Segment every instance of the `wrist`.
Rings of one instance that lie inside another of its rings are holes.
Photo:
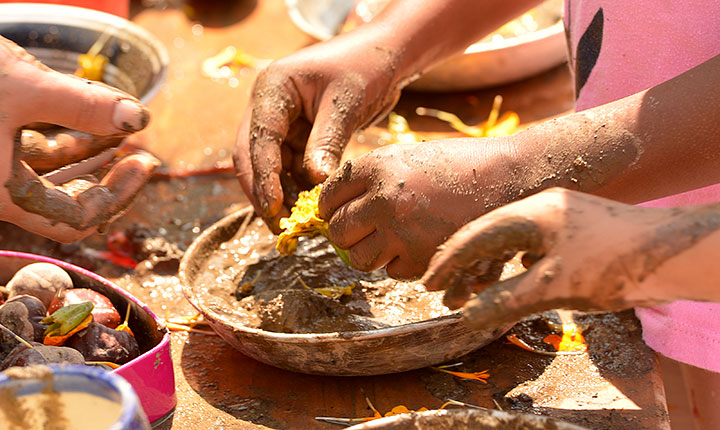
[[[614,183],[618,178],[634,168],[642,153],[643,141],[626,130],[606,112],[596,112],[584,111],[544,122],[529,128],[511,137],[514,145],[514,179],[518,186],[518,191],[523,197],[551,187],[561,187],[577,191],[591,193],[621,201],[628,202],[620,193],[613,191]]]

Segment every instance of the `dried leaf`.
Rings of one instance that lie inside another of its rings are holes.
[[[473,380],[481,382],[486,383],[490,376],[489,371],[486,370],[478,372],[463,372],[451,371],[446,369],[442,367],[430,367],[433,369],[442,372],[447,373],[459,378],[467,380]]]

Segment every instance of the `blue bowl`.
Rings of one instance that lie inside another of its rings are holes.
[[[41,377],[31,376],[33,368],[14,368],[15,371],[30,371],[27,377],[12,376],[7,372],[0,373],[0,392],[10,392],[18,398],[29,395],[41,393],[51,382],[54,392],[76,392],[88,394],[109,400],[122,406],[119,418],[105,430],[150,430],[150,425],[137,396],[131,385],[120,376],[91,366],[71,365],[63,366],[39,366]],[[48,369],[52,374],[52,381],[42,377],[42,369]],[[0,411],[0,417],[4,414]]]

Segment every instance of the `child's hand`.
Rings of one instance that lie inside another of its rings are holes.
[[[116,163],[100,182],[92,178],[84,178],[57,185],[37,175],[37,171],[53,170],[95,154],[119,144],[123,137],[145,127],[149,120],[149,113],[135,98],[103,84],[88,81],[53,71],[41,64],[23,49],[0,36],[0,152],[0,219],[13,223],[28,230],[62,242],[74,241],[90,234],[100,226],[109,222],[130,204],[134,196],[149,177],[158,160],[148,154],[133,154]],[[65,130],[49,139],[49,135],[33,131],[20,131],[26,124],[43,123],[62,125],[83,132]]]
[[[278,219],[288,216],[292,202],[292,194],[324,181],[338,166],[346,145],[354,132],[382,117],[393,107],[399,96],[400,86],[394,65],[397,53],[376,48],[357,31],[304,49],[275,62],[262,71],[255,82],[252,98],[238,133],[234,159],[237,176],[246,195],[273,232],[279,233]]]
[[[361,270],[371,270],[387,265],[387,274],[395,278],[410,278],[421,276],[438,246],[463,225],[508,199],[500,180],[508,173],[503,139],[458,139],[414,144],[396,144],[380,148],[345,164],[324,184],[319,203],[320,216],[329,222],[330,239],[341,248],[348,249],[352,265]]]
[[[703,216],[687,208],[647,208],[632,206],[561,188],[553,188],[496,210],[477,219],[456,232],[433,257],[423,281],[429,291],[446,289],[445,304],[455,309],[465,304],[464,313],[471,326],[488,327],[516,321],[531,314],[558,308],[586,311],[613,311],[639,306],[652,306],[680,298],[683,293],[667,285],[671,268],[663,265],[692,246],[694,242],[717,230],[720,222],[708,223]],[[526,251],[523,261],[529,268],[527,272],[492,285],[498,279],[485,276],[491,262],[506,262],[519,251]],[[688,227],[699,221],[705,223],[689,237]],[[474,290],[479,292],[477,296],[467,301]]]

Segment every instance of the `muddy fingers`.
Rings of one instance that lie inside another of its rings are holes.
[[[95,136],[84,132],[55,127],[54,131],[49,129],[45,134],[34,130],[22,130],[20,137],[17,156],[24,161],[35,171],[42,174],[96,155],[109,148],[116,147],[121,143],[124,136]]]
[[[558,288],[559,274],[563,267],[563,260],[559,257],[554,257],[535,266],[527,272],[521,274],[487,287],[465,303],[463,313],[466,323],[475,328],[495,326],[500,326],[518,321],[530,315],[552,309],[569,309],[585,311],[595,311],[599,309],[593,297],[584,297],[570,294],[563,288]]]
[[[475,328],[484,327],[495,325],[499,326],[520,320],[524,316],[534,313],[528,307],[535,309],[536,302],[531,299],[524,308],[518,305],[523,300],[515,292],[517,285],[521,283],[523,278],[528,275],[525,273],[496,284],[487,288],[466,302],[463,308],[463,315],[466,323],[470,326]]]
[[[456,309],[462,307],[464,303],[468,300],[473,292],[481,289],[497,281],[502,273],[505,260],[492,260],[487,258],[478,260],[472,267],[469,267],[462,271],[458,271],[454,280],[449,282],[449,285],[444,296],[444,304],[451,309]]]
[[[503,265],[520,251],[528,251],[537,256],[543,252],[543,237],[539,226],[530,219],[523,217],[508,217],[510,218],[491,219],[481,218],[468,224],[452,236],[433,257],[423,278],[424,285],[429,290],[449,289],[447,300],[455,307],[460,305],[463,297],[467,300],[467,282],[475,283],[473,289],[478,290],[497,280]]]
[[[285,76],[274,74],[266,69],[258,77],[253,90],[253,104],[248,136],[242,137],[249,140],[249,150],[254,182],[253,187],[254,197],[264,219],[273,220],[283,207],[283,192],[280,180],[282,168],[281,148],[290,131],[291,125],[300,116],[302,106],[299,93],[292,80]]]
[[[318,183],[322,182],[338,168],[343,152],[353,133],[360,127],[366,103],[364,99],[364,84],[359,77],[348,78],[343,81],[340,89],[336,87],[325,93],[320,102],[314,125],[308,139],[304,159],[304,164],[312,181]]]
[[[38,175],[25,161],[19,160],[14,164],[13,175],[6,185],[14,203],[23,210],[43,217],[54,223],[64,223],[76,230],[81,231],[100,226],[109,222],[126,208],[139,190],[148,180],[152,171],[159,163],[155,157],[145,153],[138,153],[126,157],[117,163],[99,183],[92,180],[79,178],[68,182],[60,186],[56,186]]]
[[[124,158],[114,165],[102,180],[99,185],[88,189],[87,193],[95,189],[102,190],[102,192],[94,191],[86,196],[78,195],[78,199],[86,212],[85,217],[90,226],[99,225],[110,221],[128,207],[137,193],[148,180],[152,172],[160,163],[158,159],[147,153],[135,153]]]

